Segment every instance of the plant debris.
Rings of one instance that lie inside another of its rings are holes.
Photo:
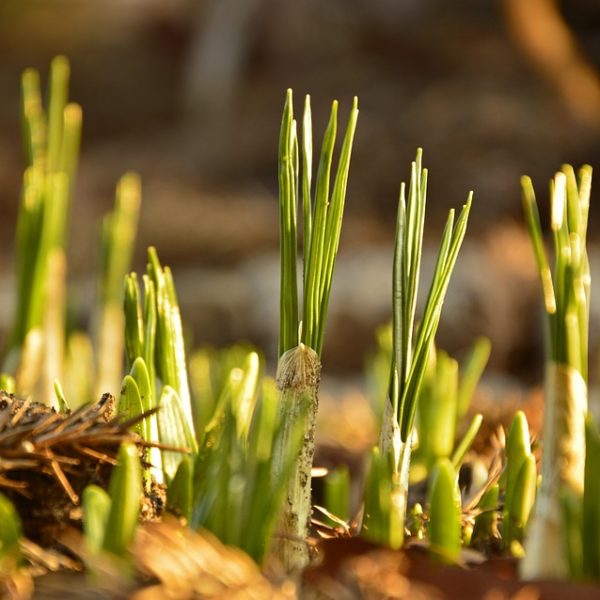
[[[61,414],[54,409],[28,399],[24,400],[0,391],[0,489],[18,508],[25,536],[44,546],[51,546],[65,525],[79,523],[81,519],[80,497],[84,487],[92,483],[106,488],[121,443],[131,441],[142,447],[149,445],[128,429],[134,423],[114,417],[114,398],[109,394],[104,394],[99,402],[85,405],[70,414]],[[161,496],[160,486],[154,484],[145,503],[144,517],[151,520],[157,518],[164,509],[164,489]]]

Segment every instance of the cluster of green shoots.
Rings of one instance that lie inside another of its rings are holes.
[[[337,130],[337,102],[333,103],[313,182],[313,141],[310,100],[306,97],[301,129],[295,124],[291,91],[286,96],[279,146],[281,262],[279,361],[275,380],[264,374],[264,360],[255,349],[241,345],[220,351],[204,348],[188,354],[172,272],[161,265],[155,248],[149,248],[146,272],[140,277],[130,271],[141,196],[140,178],[127,173],[118,184],[115,209],[103,222],[97,308],[90,332],[73,331],[66,326],[66,232],[78,154],[82,110],[68,102],[68,62],[58,57],[51,66],[47,110],[42,104],[38,74],[28,70],[23,77],[23,128],[27,158],[17,233],[17,303],[1,384],[9,391],[33,398],[64,413],[109,390],[117,397],[117,419],[131,419],[143,445],[122,444],[108,490],[90,484],[82,494],[83,526],[90,569],[101,555],[117,557],[126,570],[139,521],[141,497],[164,485],[167,507],[195,530],[208,529],[225,543],[244,549],[258,564],[277,560],[289,574],[296,574],[310,562],[308,539],[312,515],[311,478],[322,352],[358,112],[356,99],[351,109],[332,179]],[[542,282],[548,322],[548,362],[541,487],[525,415],[517,413],[508,432],[504,453],[472,490],[459,488],[459,478],[483,419],[470,409],[471,401],[491,351],[488,339],[477,340],[463,365],[434,346],[442,308],[467,227],[472,196],[457,215],[451,210],[442,234],[433,275],[418,320],[417,306],[426,206],[427,178],[420,149],[411,168],[409,187],[402,184],[398,206],[393,270],[392,325],[379,333],[379,349],[369,372],[381,428],[379,444],[371,450],[363,493],[363,518],[357,533],[393,548],[402,547],[406,536],[427,544],[432,554],[446,562],[460,562],[463,548],[499,547],[521,557],[525,576],[600,577],[600,509],[596,474],[600,453],[600,436],[587,411],[587,358],[590,278],[585,245],[592,170],[584,167],[578,177],[566,166],[552,184],[552,228],[556,258],[553,272],[549,268],[530,180],[523,181],[526,214]],[[16,508],[0,493],[0,575],[12,572],[20,564],[20,524]],[[344,467],[329,474],[325,483],[325,512],[336,522],[351,520],[350,471]],[[409,485],[423,488],[423,498],[409,505]],[[298,288],[298,254],[301,241],[301,295]],[[549,546],[557,552],[548,560]]]

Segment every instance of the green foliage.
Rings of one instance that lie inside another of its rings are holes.
[[[514,541],[520,542],[523,540],[525,528],[528,522],[535,500],[537,489],[537,469],[534,455],[529,454],[523,461],[517,475],[512,492],[508,497],[505,496],[505,503],[509,503],[505,518],[503,525],[503,541],[510,547]]]
[[[160,264],[156,250],[151,247],[148,251],[148,263],[147,272],[149,279],[153,282],[156,295],[156,322],[155,363],[156,375],[162,382],[164,386],[169,386],[176,392],[189,427],[193,435],[194,429],[186,362],[185,347],[181,317],[172,276],[169,266],[164,268]]]
[[[274,552],[288,572],[303,568],[308,562],[308,552],[304,541],[311,512],[311,474],[314,451],[314,438],[320,365],[334,267],[339,244],[352,147],[358,115],[358,102],[354,99],[338,160],[337,170],[331,191],[331,173],[337,130],[337,101],[333,102],[329,121],[322,144],[314,191],[312,187],[313,150],[310,99],[306,96],[302,127],[302,140],[299,144],[296,121],[293,116],[292,92],[288,89],[281,126],[279,150],[280,250],[280,283],[279,374],[284,364],[286,370],[297,369],[286,374],[284,383],[277,382],[282,392],[280,415],[286,437],[290,438],[298,425],[304,432],[304,444],[290,478],[284,510],[281,520],[283,530],[281,539]],[[303,226],[303,258],[302,321],[299,316],[297,279],[298,227],[297,214],[300,192],[302,196]],[[276,459],[275,472],[283,473],[286,457]]]
[[[408,496],[408,485],[415,419],[422,383],[428,367],[430,354],[441,316],[442,305],[465,233],[471,205],[472,193],[468,198],[455,224],[453,209],[448,215],[421,321],[418,328],[415,324],[425,218],[427,170],[422,168],[422,152],[419,148],[415,161],[411,164],[411,176],[407,197],[405,183],[401,185],[397,216],[392,283],[392,338],[387,400],[384,407],[380,439],[381,458],[372,457],[371,467],[380,470],[390,461],[391,489],[378,488],[369,476],[365,496],[373,499],[376,537],[399,548],[402,543]],[[436,375],[434,363],[432,379],[436,391],[428,395],[432,400],[431,406],[425,408],[423,416],[424,426],[419,433],[423,440],[421,451],[426,467],[431,465],[440,454],[449,455],[452,449],[457,413],[458,391],[456,363],[445,357],[440,362],[440,373]],[[366,527],[370,527],[371,512],[367,514]],[[391,511],[387,516],[378,513],[381,509]],[[389,529],[386,535],[379,530],[387,525]]]
[[[188,522],[191,516],[193,496],[193,462],[189,456],[183,456],[175,474],[169,486],[168,491],[167,504],[169,508],[177,514],[184,517]]]
[[[306,96],[302,132],[302,144],[298,140],[297,128],[293,115],[292,91],[288,89],[282,121],[279,150],[280,238],[281,281],[280,288],[280,330],[279,355],[298,345],[299,340],[321,355],[334,267],[339,243],[353,140],[358,116],[357,98],[354,100],[339,157],[333,188],[330,193],[332,163],[337,129],[337,100],[333,103],[321,150],[314,192],[312,192],[312,132],[310,98]],[[297,249],[298,237],[297,212],[300,190],[302,194],[303,220],[303,293],[302,330],[300,335],[297,282]],[[300,175],[300,154],[302,163],[302,175]]]
[[[579,531],[585,472],[585,417],[587,410],[588,338],[590,290],[591,283],[586,244],[592,170],[589,166],[582,167],[577,175],[571,166],[565,164],[552,180],[550,188],[551,227],[554,253],[554,264],[551,270],[544,246],[535,196],[531,180],[527,176],[521,179],[524,210],[541,281],[547,318],[546,376],[541,487],[525,547],[526,555],[521,567],[524,577],[548,577],[566,579],[569,575],[578,576],[582,571],[581,535],[573,533]]]
[[[462,438],[455,444],[457,430],[466,427],[463,421],[471,402],[472,397],[489,356],[489,340],[480,337],[473,346],[463,368],[459,369],[459,363],[442,351],[432,350],[419,395],[416,425],[418,445],[412,457],[411,478],[416,480],[425,478],[439,458],[451,458],[454,468],[459,469],[480,428],[483,416],[479,414],[474,415]]]
[[[129,394],[133,395],[133,406],[147,412],[159,407],[158,412],[146,418],[140,425],[140,433],[146,440],[160,443],[173,449],[164,448],[160,454],[154,449],[150,449],[150,461],[155,477],[168,483],[174,478],[183,456],[182,451],[195,454],[198,449],[193,418],[181,318],[174,285],[170,269],[161,267],[155,248],[150,248],[148,252],[148,263],[147,274],[143,276],[144,290],[143,300],[136,274],[127,275],[125,279],[124,308],[125,320],[125,342],[127,361],[131,368],[130,376],[126,376],[123,384],[124,396],[127,403],[123,409],[130,413]]]
[[[499,484],[494,484],[487,489],[482,496],[477,505],[478,514],[475,519],[471,538],[471,542],[474,547],[489,547],[492,542],[499,538],[498,525],[498,512],[500,488]]]
[[[279,398],[274,382],[268,379],[261,382],[255,375],[256,354],[250,352],[243,368],[235,367],[231,372],[219,402],[218,413],[207,426],[204,439],[194,465],[191,525],[195,528],[203,527],[212,532],[224,542],[242,548],[259,563],[263,561],[271,540],[289,477],[302,441],[302,421],[298,421],[291,431],[277,420]],[[282,468],[275,477],[274,460],[279,460]],[[258,402],[247,403],[249,396],[259,397]]]
[[[451,461],[455,469],[458,471],[462,464],[478,433],[483,421],[483,415],[477,412],[473,417],[464,435],[457,445],[451,457]]]
[[[106,519],[106,526],[102,545],[103,549],[118,556],[124,557],[132,544],[137,526],[142,494],[142,478],[140,460],[136,446],[129,443],[121,445],[117,459],[117,464],[113,471],[109,486],[109,494],[111,502]]]
[[[378,447],[373,447],[371,453],[364,490],[364,501],[365,523],[361,533],[362,536],[374,542],[396,548],[400,547],[404,538],[404,523],[397,520],[397,512],[392,510],[394,490],[393,482],[393,467],[389,455],[383,455]]]
[[[428,369],[425,374],[419,397],[418,420],[418,449],[414,454],[414,461],[419,461],[423,463],[428,473],[440,457],[450,457],[454,446],[456,421],[457,417],[458,362],[442,351],[432,352],[430,356]]]
[[[551,187],[551,223],[554,251],[554,267],[552,271],[545,251],[536,200],[531,179],[527,177],[522,177],[523,205],[542,285],[548,321],[548,358],[556,363],[568,365],[576,369],[587,381],[587,360],[589,317],[590,282],[589,265],[586,248],[587,228],[592,171],[590,165],[582,167],[577,176],[571,166],[566,165],[555,175]]]
[[[130,268],[136,234],[141,198],[141,183],[137,174],[129,173],[121,178],[117,186],[115,206],[112,212],[105,216],[102,226],[100,278],[100,300],[97,337],[99,342],[96,390],[97,394],[115,390],[121,376],[124,340],[123,289],[123,280]]]
[[[461,512],[460,493],[458,488],[457,475],[450,461],[446,458],[440,458],[432,470],[430,482],[428,502],[429,506],[429,530],[430,550],[432,554],[445,562],[456,562],[460,556],[461,548]]]
[[[506,444],[506,464],[504,478],[505,485],[504,498],[503,531],[503,541],[505,546],[509,547],[513,540],[521,541],[523,528],[526,524],[535,497],[537,476],[534,457],[532,456],[529,429],[525,414],[521,411],[516,412],[509,429]],[[533,474],[531,471],[533,464]]]
[[[21,552],[19,542],[21,538],[21,525],[19,517],[13,504],[2,494],[0,494],[0,577],[7,576],[14,572],[21,563]]]
[[[600,471],[600,436],[597,425],[592,416],[588,415],[586,422],[586,447],[585,480],[582,510],[582,573],[585,578],[596,580],[600,579],[600,480],[598,475]]]
[[[344,521],[348,522],[350,518],[350,473],[347,466],[343,465],[328,473],[324,482],[324,490],[325,508],[332,514]]]
[[[381,426],[384,416],[386,402],[388,402],[390,367],[392,360],[392,328],[391,323],[378,326],[375,333],[376,345],[375,351],[367,357],[365,374],[366,382],[367,394],[373,410],[377,419],[377,423]]]
[[[102,551],[106,551],[122,559],[127,560],[129,551],[133,542],[138,524],[138,518],[142,493],[142,481],[140,460],[136,446],[130,443],[123,443],[119,450],[116,464],[111,475],[108,493],[103,489],[95,485],[88,485],[83,492],[83,518],[86,547],[92,556]]]
[[[21,371],[17,386],[19,393],[30,393],[44,374],[41,402],[53,403],[52,382],[60,373],[64,324],[65,253],[67,224],[71,192],[76,171],[81,125],[81,108],[77,105],[68,103],[69,63],[63,56],[52,60],[50,75],[47,113],[43,108],[38,72],[31,69],[25,71],[22,78],[22,125],[27,164],[24,174],[17,229],[16,251],[17,263],[17,297],[16,308],[5,367],[10,372],[16,372],[19,364],[25,364],[26,369]]]
[[[10,394],[15,392],[15,381],[14,377],[6,373],[2,373],[0,376],[0,389]]]
[[[233,368],[243,368],[246,359],[250,352],[255,351],[252,347],[241,344],[236,345],[218,350],[210,347],[204,347],[194,351],[190,358],[189,371],[191,388],[194,401],[192,407],[195,427],[200,444],[205,431],[210,421],[218,414],[219,400],[222,396],[230,374]]]
[[[405,443],[413,427],[419,390],[426,368],[430,351],[439,323],[443,302],[466,229],[471,203],[471,194],[454,225],[454,210],[450,211],[443,234],[439,252],[420,326],[416,332],[415,321],[424,227],[427,179],[427,170],[422,168],[422,153],[420,149],[411,168],[411,177],[407,201],[404,183],[401,187],[396,230],[393,277],[393,358],[390,382],[390,400],[400,427],[401,439]]]
[[[467,413],[478,384],[488,362],[491,352],[491,343],[489,339],[485,337],[479,337],[475,341],[460,369],[459,383],[457,397],[457,424]]]
[[[182,451],[194,454],[198,451],[197,443],[191,429],[191,422],[184,411],[181,401],[177,392],[166,384],[162,389],[159,404],[159,410],[157,414],[158,428],[158,438],[162,444],[179,450],[162,450],[162,463],[165,480],[168,484],[174,477],[183,458]]]
[[[93,556],[97,554],[102,550],[106,529],[108,517],[111,507],[111,499],[107,492],[102,488],[96,485],[90,484],[84,490],[82,496],[83,520],[83,528],[87,551]]]

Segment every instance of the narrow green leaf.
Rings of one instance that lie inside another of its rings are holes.
[[[462,439],[456,447],[451,457],[451,461],[455,470],[459,470],[466,455],[473,443],[475,439],[483,421],[483,415],[479,413],[474,415],[470,424]]]
[[[15,378],[7,373],[0,373],[0,390],[4,391],[9,394],[15,394]]]
[[[280,133],[278,166],[279,180],[280,248],[280,323],[279,355],[298,344],[298,300],[296,266],[297,260],[297,235],[296,202],[295,192],[297,188],[296,173],[294,173],[293,155],[294,137],[293,104],[292,91],[288,89],[286,95]]]
[[[450,211],[440,246],[439,254],[418,335],[407,384],[404,389],[399,408],[399,419],[401,430],[401,438],[403,442],[407,440],[413,426],[419,389],[421,384],[427,363],[427,359],[440,319],[443,302],[465,233],[472,201],[471,193],[453,228],[453,211]]]
[[[189,427],[187,418],[184,412],[177,392],[169,386],[164,386],[161,393],[159,404],[160,409],[157,414],[159,435],[161,443],[185,451],[190,451],[195,454],[198,450],[196,441]],[[163,469],[166,481],[170,482],[175,476],[178,467],[183,457],[183,453],[169,450],[162,450]]]
[[[535,501],[537,485],[537,473],[535,457],[531,454],[524,458],[516,478],[512,492],[509,498],[510,505],[506,515],[503,530],[503,540],[506,546],[509,548],[513,541],[522,542],[525,528],[527,524]]]
[[[429,493],[429,505],[430,523],[429,527],[430,547],[431,552],[442,561],[453,563],[459,559],[461,550],[461,517],[460,496],[457,485],[457,477],[451,463],[448,459],[443,458],[439,460],[432,472]]]
[[[106,528],[102,548],[118,556],[123,557],[132,544],[137,527],[142,493],[142,483],[140,462],[136,446],[125,442],[119,449],[117,466],[113,470],[109,487],[109,493],[111,500],[111,504],[106,523]]]
[[[480,337],[474,343],[460,371],[457,407],[457,420],[462,418],[467,412],[480,379],[487,364],[491,353],[491,343],[489,339],[485,337]]]
[[[66,399],[60,382],[56,379],[54,382],[54,389],[56,397],[58,404],[58,409],[61,414],[67,414],[71,411],[68,403]]]
[[[143,356],[144,332],[144,323],[140,306],[140,291],[137,276],[134,272],[125,277],[124,307],[125,319],[125,346],[127,358],[127,362],[130,367],[138,356]]]
[[[139,416],[144,412],[141,396],[137,383],[131,375],[126,375],[123,380],[121,389],[121,393],[118,404],[118,413],[126,420]],[[133,426],[133,430],[144,439],[148,439],[149,433],[147,425],[145,421],[141,421]]]
[[[58,56],[51,62],[49,88],[48,125],[48,148],[47,152],[48,170],[51,173],[57,170],[60,166],[61,147],[63,139],[64,123],[64,111],[67,103],[70,68],[68,61],[64,56]]]
[[[325,508],[331,513],[337,517],[345,521],[350,521],[350,497],[351,493],[350,486],[350,473],[347,466],[343,465],[328,473],[325,479]]]
[[[96,485],[88,485],[84,490],[82,496],[83,518],[83,528],[85,537],[86,549],[92,555],[96,554],[102,549],[104,541],[108,519],[111,507],[111,498],[105,490]]]
[[[479,547],[488,548],[491,542],[495,539],[499,537],[498,530],[498,513],[500,486],[498,484],[494,484],[485,492],[478,503],[477,508],[481,512],[476,516],[471,539],[471,542],[474,547]]]
[[[436,357],[432,360],[430,352],[430,365],[427,373],[428,379],[425,384],[421,386],[421,392],[419,398],[419,446],[418,451],[425,461],[428,471],[442,457],[450,457],[454,445],[457,403],[458,376],[458,363],[442,351],[438,352]]]
[[[192,509],[192,498],[193,490],[192,486],[193,478],[193,464],[190,456],[184,456],[181,461],[167,491],[167,503],[170,509],[174,510],[177,514],[189,521]]]
[[[22,535],[20,519],[14,505],[4,495],[0,493],[0,575],[8,575],[15,571],[21,561],[21,552],[19,543]]]
[[[236,418],[236,424],[237,434],[240,439],[246,440],[249,432],[256,404],[259,380],[260,364],[259,358],[257,352],[250,352],[246,358],[241,374],[238,387],[234,394],[232,402],[232,408]]]
[[[312,164],[313,158],[312,135],[312,122],[310,100],[310,96],[306,94],[304,108],[302,132],[302,191],[303,213],[303,281],[307,281],[307,272],[310,259],[310,252],[312,233],[312,193],[311,189],[312,183]]]
[[[46,121],[42,105],[39,72],[33,69],[27,69],[22,73],[21,85],[22,103],[21,107],[22,113],[22,121],[23,143],[27,159],[27,166],[30,167],[34,164],[38,164],[43,159],[46,149]]]
[[[504,515],[505,521],[509,519],[508,513],[512,506],[513,500],[512,498],[519,473],[525,461],[531,454],[529,428],[525,414],[521,411],[517,411],[514,416],[509,429],[506,444],[505,490],[504,507]]]
[[[130,373],[137,386],[143,411],[146,412],[150,411],[157,406],[157,401],[150,380],[147,368],[143,358],[139,357],[134,361]],[[150,471],[157,482],[163,483],[162,460],[160,449],[155,447],[150,447],[145,450],[145,457],[151,466]],[[160,441],[158,427],[158,418],[156,413],[146,417],[141,424],[141,432],[144,439],[150,442],[157,443]],[[149,472],[145,472],[144,475],[145,484],[147,489],[151,486],[151,480]]]

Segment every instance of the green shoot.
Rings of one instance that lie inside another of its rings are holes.
[[[364,502],[365,522],[361,532],[362,536],[376,543],[388,545],[393,548],[399,548],[402,544],[404,538],[403,531],[404,524],[393,520],[398,517],[398,512],[392,510],[393,496],[392,482],[393,478],[393,470],[389,455],[382,455],[379,447],[373,447],[371,453],[364,490]]]
[[[255,354],[250,352],[242,368],[233,367],[219,402],[218,414],[206,428],[204,440],[195,462],[193,472],[193,498],[190,524],[195,528],[203,527],[214,533],[225,543],[237,546],[243,549],[258,562],[262,563],[270,546],[288,482],[301,445],[303,433],[303,418],[298,420],[294,428],[286,427],[284,423],[277,422],[278,398],[274,382],[266,379],[261,386],[253,374]],[[261,388],[260,399],[246,412],[244,399],[249,397],[248,390],[253,386],[253,397]],[[179,470],[168,490],[178,485]],[[240,422],[251,424],[248,429],[239,427]]]
[[[523,461],[517,475],[512,492],[509,496],[505,496],[505,504],[509,503],[505,515],[505,519],[503,523],[503,540],[506,546],[511,547],[514,542],[522,542],[524,534],[535,500],[537,488],[537,470],[535,457],[530,453]]]
[[[21,538],[21,523],[17,512],[13,504],[2,494],[0,494],[0,578],[11,575],[17,569],[21,562],[21,552],[19,542]]]
[[[521,507],[528,502],[521,497],[525,494],[533,493],[532,500],[535,498],[536,476],[533,480],[533,491],[528,487],[532,483],[528,480],[519,483],[519,478],[529,477],[530,466],[524,467],[531,463],[531,457],[535,469],[535,460],[532,456],[529,429],[525,414],[521,411],[517,411],[509,428],[506,445],[505,489],[504,497],[503,532],[503,541],[506,547],[510,547],[511,542],[516,539],[521,542],[519,532],[513,532],[514,526],[521,530],[527,522],[522,522],[524,516]]]
[[[193,491],[193,464],[190,456],[183,456],[183,457],[171,482],[168,489],[168,507],[187,521],[191,518],[192,511]]]
[[[96,555],[100,552],[102,548],[106,530],[108,516],[111,508],[111,499],[107,492],[102,488],[93,484],[87,486],[84,490],[82,496],[83,518],[83,527],[87,552],[92,556]]]
[[[191,424],[186,415],[179,396],[175,390],[166,384],[162,389],[159,404],[160,409],[157,414],[158,419],[158,432],[161,443],[178,449],[178,451],[168,450],[162,450],[162,462],[164,475],[167,482],[172,481],[183,458],[182,451],[196,453],[198,448],[191,428]]]
[[[577,176],[571,166],[564,165],[551,182],[551,224],[554,252],[554,263],[552,271],[545,251],[535,196],[531,181],[527,176],[521,179],[525,215],[541,280],[547,319],[547,355],[541,486],[525,546],[526,556],[521,565],[523,575],[528,578],[543,577],[565,579],[573,569],[561,540],[566,517],[573,512],[562,510],[561,503],[568,497],[568,506],[572,508],[573,496],[582,499],[585,465],[585,416],[587,409],[588,336],[589,322],[590,276],[586,245],[592,168],[584,165]]]
[[[0,390],[2,390],[9,394],[14,393],[15,391],[15,381],[14,377],[6,373],[2,373],[0,376]]]
[[[392,324],[392,356],[388,391],[380,437],[380,447],[383,454],[391,457],[392,465],[393,499],[391,506],[396,515],[390,520],[399,524],[400,537],[396,540],[399,546],[402,542],[403,525],[406,515],[409,471],[413,431],[419,394],[440,319],[443,302],[465,233],[471,205],[471,193],[455,224],[453,209],[449,214],[444,231],[433,276],[420,325],[416,328],[415,323],[424,227],[427,179],[427,170],[422,168],[422,151],[418,150],[416,160],[412,163],[410,184],[407,198],[404,182],[401,186],[397,217],[393,271]]]
[[[338,250],[352,148],[358,115],[357,99],[353,103],[337,165],[337,172],[331,189],[331,174],[337,130],[337,102],[333,103],[321,150],[314,191],[312,187],[313,148],[310,100],[306,97],[300,145],[293,113],[292,91],[288,90],[282,119],[279,149],[280,231],[280,320],[278,382],[281,392],[280,421],[294,431],[301,412],[307,419],[303,425],[305,442],[289,485],[287,500],[280,524],[280,540],[275,549],[275,553],[288,571],[298,571],[308,564],[308,549],[304,541],[307,536],[311,510],[311,473],[314,450],[314,430],[318,399],[318,387],[326,322],[334,268]],[[303,230],[303,265],[302,318],[300,322],[297,279],[298,227],[297,218],[300,190],[302,194]],[[276,471],[283,470],[280,465],[275,467]]]
[[[10,337],[5,365],[7,371],[16,373],[17,392],[25,395],[38,389],[37,400],[55,406],[53,380],[62,377],[64,325],[65,254],[67,222],[72,188],[76,170],[81,126],[81,108],[74,104],[67,104],[69,72],[69,66],[65,57],[57,57],[52,61],[49,86],[49,101],[47,114],[43,111],[38,72],[26,70],[22,79],[22,116],[24,143],[27,158],[17,230],[17,293],[16,312]]]
[[[456,446],[452,454],[451,459],[454,468],[458,472],[464,460],[476,437],[483,421],[483,415],[477,412],[473,417],[464,435],[460,441]]]
[[[476,340],[467,357],[463,366],[461,366],[457,402],[457,421],[461,419],[466,415],[480,379],[487,364],[491,353],[491,343],[489,339],[485,337],[481,337]]]
[[[123,176],[117,185],[115,208],[103,221],[101,252],[101,282],[98,333],[98,359],[96,389],[96,397],[107,391],[113,393],[117,390],[122,370],[124,318],[123,313],[123,280],[130,268],[137,225],[141,194],[141,185],[138,175],[130,173]]]
[[[162,268],[156,250],[151,247],[148,251],[148,276],[153,283],[156,296],[156,340],[155,344],[156,374],[165,386],[170,386],[177,394],[189,428],[194,436],[194,426],[189,388],[182,323],[173,280],[169,267]]]
[[[106,517],[106,527],[103,539],[103,549],[120,557],[124,557],[132,544],[137,526],[142,490],[141,468],[137,448],[132,444],[122,444],[118,454],[118,462],[112,473],[109,489],[109,493],[111,501],[110,508]]]
[[[344,465],[328,473],[325,479],[325,508],[332,514],[344,521],[348,522],[350,518],[350,473],[348,467]]]
[[[500,535],[498,531],[498,514],[499,496],[500,488],[498,484],[494,484],[483,494],[477,505],[478,513],[475,519],[471,540],[472,546],[476,548],[486,548],[499,539]]]
[[[458,489],[457,475],[448,458],[441,458],[432,470],[429,492],[429,516],[430,520],[429,527],[430,549],[431,553],[444,562],[454,563],[459,559],[461,550],[461,514],[460,493]]]
[[[419,398],[418,427],[419,446],[415,453],[414,459],[425,465],[426,473],[430,471],[440,457],[450,457],[454,446],[457,409],[458,375],[458,362],[441,351],[430,354],[428,371],[425,375]]]

